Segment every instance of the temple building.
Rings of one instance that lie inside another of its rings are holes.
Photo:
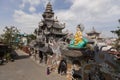
[[[100,34],[102,33],[97,32],[94,27],[93,27],[92,31],[91,31],[87,33],[86,33],[88,37],[92,39],[96,39],[100,38]]]
[[[55,19],[54,14],[54,12],[53,12],[51,3],[49,2],[46,7],[45,11],[42,16],[43,16],[43,21],[42,19],[39,23],[39,28],[37,33],[38,37],[40,35],[44,35],[46,38],[47,43],[49,40],[50,39],[52,38],[57,39],[61,38],[66,35],[66,34],[61,31],[65,28],[65,23],[63,23],[63,24],[58,21],[57,16]]]

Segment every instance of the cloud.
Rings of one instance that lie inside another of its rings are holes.
[[[19,9],[18,10],[14,10],[14,14],[13,15],[14,21],[20,26],[17,28],[21,29],[22,32],[26,32],[29,33],[33,32],[35,28],[38,28],[38,24],[42,17],[41,18],[42,14],[40,13],[35,13],[36,9],[36,6],[39,6],[41,4],[45,5],[50,1],[48,0],[22,0],[22,2],[19,6]],[[27,3],[28,4],[30,5],[28,8],[29,11],[33,13],[28,13],[24,11],[24,9]],[[54,3],[54,0],[51,0],[52,3]]]
[[[90,20],[95,21],[97,20],[98,21],[102,19],[105,20],[103,19],[107,20],[107,19],[117,15],[119,15],[120,11],[120,6],[112,3],[111,1],[113,0],[96,0],[98,1],[94,0],[90,1],[91,0],[74,0],[72,6],[66,11],[65,12],[65,13],[69,13],[68,17],[70,15],[74,15],[74,19],[82,21],[82,20],[85,21],[92,21]],[[58,12],[62,13],[61,15],[63,16],[67,14],[64,14],[64,10],[63,12],[62,10]],[[119,0],[118,2],[120,2]],[[65,19],[66,21],[66,18]]]
[[[39,23],[40,17],[41,19],[41,14],[34,14],[36,13],[32,14],[28,14],[24,12],[21,10],[15,10],[14,16],[13,16],[16,22],[26,24],[36,24],[37,20]]]
[[[41,18],[41,14],[39,13],[35,13],[36,9],[35,7],[40,5],[41,4],[47,5],[46,4],[50,1],[48,0],[22,0],[22,4],[19,5],[19,9],[14,11],[14,12],[13,16],[15,21],[18,23],[27,25],[32,26],[34,26],[29,24],[36,24],[37,25]],[[32,11],[32,14],[28,13],[21,9],[25,8],[25,6],[26,4],[30,4],[30,7],[28,9],[31,13]],[[51,0],[51,1],[53,4],[55,0]]]
[[[30,4],[29,10],[30,12],[34,12],[36,10],[35,7],[36,6],[38,6],[41,2],[41,0],[22,0],[22,4],[19,5],[20,10],[21,9],[24,9],[26,4]]]
[[[13,17],[14,17],[15,22],[17,22],[21,28],[21,30],[23,28],[23,30],[25,32],[31,33],[31,32],[27,31],[29,29],[30,31],[34,31],[34,29],[38,27],[38,24],[41,18],[41,14],[40,13],[36,14],[36,13],[28,14],[28,13],[23,12],[22,10],[15,10]],[[31,29],[31,30],[30,30]],[[33,29],[33,30],[32,30]]]
[[[23,4],[29,3],[29,4],[34,6],[35,5],[39,5],[41,0],[22,0]]]
[[[34,7],[39,5],[42,4],[45,6],[46,6],[46,4],[50,1],[53,5],[55,1],[56,0],[22,0],[22,4],[19,5],[20,8],[23,9],[27,3],[31,5],[29,6],[34,6]]]
[[[106,34],[105,29],[104,27],[107,26],[113,27],[116,25],[114,25],[115,23],[114,22],[118,20],[120,17],[120,5],[115,3],[120,3],[120,1],[118,0],[116,0],[114,3],[114,0],[71,0],[69,1],[73,3],[72,4],[71,7],[67,10],[58,10],[56,15],[57,15],[60,20],[67,22],[67,28],[73,31],[74,33],[75,29],[74,31],[76,25],[81,23],[85,25],[86,29],[88,29],[88,30],[94,26],[95,26],[96,30],[105,32]],[[110,33],[109,29],[108,32],[107,30],[108,34]]]
[[[25,4],[23,3],[18,6],[22,9],[25,7]]]
[[[59,19],[61,23],[61,21],[66,23],[66,28],[72,31],[72,32],[76,32],[75,31],[76,24],[77,25],[81,23],[86,27],[86,30],[89,30],[94,26],[96,30],[101,31],[104,33],[107,33],[107,30],[106,32],[104,26],[108,26],[112,27],[115,26],[117,22],[116,22],[120,17],[120,4],[119,6],[120,0],[115,0],[117,1],[111,0],[65,0],[65,2],[70,2],[72,3],[70,8],[66,10],[62,9],[60,9],[53,12],[55,12],[55,16],[58,16],[58,20]],[[31,26],[36,27],[41,18],[41,14],[39,13],[35,13],[36,10],[35,7],[41,4],[46,5],[47,2],[49,2],[49,0],[23,0],[23,3],[21,4],[21,8],[24,8],[26,3],[28,3],[30,4],[29,11],[33,13],[31,14],[27,14],[29,13],[24,12],[21,10],[15,10],[14,15],[14,20],[19,23],[29,27]],[[54,5],[54,1],[56,0],[52,0],[52,4]],[[108,34],[111,32],[107,29],[108,30]],[[57,5],[60,6],[62,5]],[[64,6],[63,4],[62,6]]]
[[[49,2],[51,2],[51,4],[54,4],[55,0],[41,0],[41,1],[45,8],[47,6],[45,5]]]
[[[32,6],[29,8],[30,13],[31,12],[35,12],[36,10],[36,8]]]

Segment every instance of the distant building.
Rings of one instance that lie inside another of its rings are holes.
[[[97,44],[100,48],[100,46],[105,46],[106,45],[105,40],[105,39],[100,37],[100,34],[102,33],[97,32],[93,26],[92,30],[93,31],[91,31],[87,33],[86,33],[88,38],[92,39],[93,40],[95,45]]]
[[[17,34],[19,35],[17,39],[16,38],[16,42],[20,42],[20,44],[24,45],[22,46],[27,46],[28,45],[28,41],[27,37],[28,35],[24,33],[25,34]]]
[[[86,33],[88,37],[92,39],[96,39],[100,38],[100,34],[102,33],[97,32],[94,27],[93,27],[92,31],[91,31],[87,33]]]
[[[116,40],[115,38],[109,38],[105,39],[105,41],[107,45],[111,45],[115,44]]]

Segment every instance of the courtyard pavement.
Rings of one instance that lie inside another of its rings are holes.
[[[66,80],[65,76],[58,75],[57,73],[51,73],[50,75],[46,75],[46,66],[41,64],[42,65],[39,65],[31,59],[30,59],[28,55],[23,53],[22,51],[18,50],[16,52],[18,56],[17,55],[17,60],[14,61],[16,62],[8,62],[7,64],[1,65],[0,66],[0,80]]]

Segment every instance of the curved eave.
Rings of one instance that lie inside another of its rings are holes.
[[[58,23],[54,23],[52,27],[58,29],[64,29],[66,27],[62,25],[61,25]]]
[[[45,35],[49,35],[51,33],[49,32],[45,32],[44,31]]]
[[[63,36],[67,34],[63,33],[52,32],[52,34],[59,35],[63,35]]]
[[[53,26],[53,28],[60,29],[64,29],[66,27],[57,27]]]
[[[96,32],[92,32],[90,33],[85,33],[89,35],[95,34],[99,34],[97,35],[101,34]]]

